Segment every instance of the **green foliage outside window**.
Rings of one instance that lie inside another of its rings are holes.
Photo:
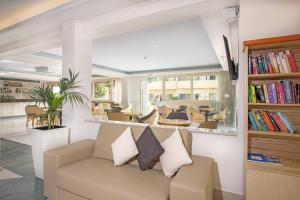
[[[108,88],[101,84],[102,85],[96,85],[95,90],[95,97],[97,98],[101,98],[105,96],[106,96],[106,95],[108,92]]]

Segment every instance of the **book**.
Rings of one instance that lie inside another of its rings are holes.
[[[285,126],[284,124],[276,113],[273,113],[271,114],[274,120],[275,120],[279,127],[282,133],[283,132],[288,132],[288,130]]]
[[[264,93],[265,101],[266,103],[270,103],[269,97],[268,93],[267,84],[263,84],[262,87]]]
[[[262,65],[261,58],[260,57],[256,57],[256,61],[258,69],[258,73],[260,74],[264,74],[264,70]]]
[[[266,102],[263,90],[261,85],[256,85],[256,93],[260,103],[265,103]]]
[[[272,74],[274,73],[274,68],[273,70],[272,64],[269,57],[266,57],[266,60],[268,68],[269,73]]]
[[[258,120],[255,115],[255,113],[256,112],[252,111],[250,112],[254,119],[256,125],[258,129],[259,130],[263,130],[262,126]]]
[[[274,52],[269,52],[268,55],[272,65],[274,73],[280,73],[280,72],[277,62],[276,57]]]
[[[257,101],[255,90],[255,86],[253,85],[250,86],[251,94],[251,101],[252,103],[256,103]]]
[[[249,118],[250,126],[251,124],[252,129],[257,130],[258,130],[258,128],[254,119],[254,115],[253,117],[252,113],[249,112],[248,114]]]
[[[277,114],[286,127],[289,133],[295,133],[295,131],[291,125],[290,124],[290,123],[285,116],[282,116],[284,115],[280,112],[277,113]]]
[[[272,87],[271,83],[268,83],[266,84],[268,96],[269,102],[270,103],[274,103],[274,99],[273,94]]]
[[[279,102],[282,104],[284,104],[286,99],[284,91],[284,86],[283,81],[280,81],[279,84],[280,98],[281,101]]]
[[[273,103],[277,104],[275,103],[279,102],[277,100],[277,96],[276,87],[275,83],[271,83],[272,93],[273,99]]]
[[[285,99],[285,103],[291,103],[289,104],[293,103],[292,97],[292,93],[290,81],[286,80],[284,80],[282,81],[283,85]]]
[[[278,55],[280,60],[280,64],[281,62],[282,68],[284,73],[289,73],[290,71],[287,65],[284,54],[283,52],[279,52]]]
[[[269,131],[269,129],[265,120],[264,117],[261,112],[256,112],[257,114],[257,116],[259,116],[260,121],[262,125],[263,130],[265,131]]]
[[[258,74],[258,69],[256,61],[256,59],[257,58],[253,57],[251,62],[252,64],[252,70],[253,74]]]
[[[288,59],[287,55],[283,53],[284,59],[287,66],[289,72],[292,72],[291,69]]]
[[[285,73],[283,66],[280,59],[279,55],[276,55],[276,59],[279,70],[279,73]]]
[[[286,49],[288,50],[285,51],[287,56],[290,67],[292,72],[297,72],[298,70],[298,69],[295,57],[291,50]]]
[[[280,165],[281,163],[278,158],[274,157],[267,156],[262,154],[254,153],[248,153],[248,161],[253,162],[268,164]]]
[[[264,112],[262,112],[263,119],[265,120],[267,126],[269,131],[275,131],[275,128],[272,123],[267,113],[266,112],[265,110]]]
[[[275,129],[275,131],[280,131],[280,129],[278,125],[275,121],[271,115],[269,111],[266,111],[267,114],[271,121],[271,122],[273,125]]]
[[[252,74],[253,73],[252,70],[252,63],[251,65],[252,59],[250,52],[248,55],[248,74]]]
[[[294,133],[298,130],[296,128],[286,115],[283,113],[281,113],[281,114],[286,120],[289,124],[293,130],[294,132]]]

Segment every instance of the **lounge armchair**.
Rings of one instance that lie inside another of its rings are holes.
[[[161,118],[165,118],[172,112],[172,108],[168,108],[167,106],[160,106],[157,108],[159,116],[160,120]]]
[[[191,120],[194,121],[201,122],[205,121],[205,116],[204,114],[199,112],[200,111],[196,111],[193,107],[189,107],[189,110],[188,110],[190,117],[191,115]]]
[[[146,123],[152,125],[154,124],[156,116],[157,111],[156,110],[155,108],[154,110],[150,111],[152,112],[147,115],[142,117],[136,117],[137,122],[142,123]]]
[[[128,117],[123,113],[121,112],[113,112],[109,111],[107,112],[108,120],[117,121],[130,121]]]

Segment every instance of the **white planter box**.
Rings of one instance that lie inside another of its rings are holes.
[[[35,176],[41,179],[45,178],[44,177],[44,162],[43,155],[45,151],[61,146],[67,145],[69,142],[69,128],[67,127],[60,127],[62,128],[58,128],[50,130],[45,130],[33,129],[31,130],[32,146],[32,153],[33,161]]]

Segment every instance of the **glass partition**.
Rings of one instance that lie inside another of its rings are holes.
[[[173,76],[166,75],[147,77],[141,81],[141,112],[145,114],[149,113],[154,108],[159,109],[160,107],[169,108],[169,111],[176,112],[180,111],[180,106],[184,106],[188,109],[185,110],[194,127],[200,127],[203,122],[213,122],[217,121],[217,130],[235,130],[236,126],[236,120],[235,115],[236,111],[235,92],[235,86],[230,79],[228,71],[218,71],[220,72],[179,75],[171,75]]]

